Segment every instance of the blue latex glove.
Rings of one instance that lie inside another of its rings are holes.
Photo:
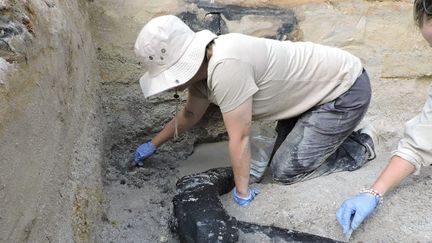
[[[240,197],[237,193],[236,187],[234,187],[233,194],[233,198],[236,203],[241,206],[244,207],[248,206],[255,197],[259,194],[259,190],[255,189],[257,188],[252,188],[248,189],[249,194],[246,198]]]
[[[362,193],[358,195],[350,198],[343,202],[343,203],[337,212],[336,216],[338,221],[342,227],[345,235],[351,231],[357,229],[360,224],[369,216],[373,213],[379,203],[379,198],[375,196],[368,193]]]
[[[136,166],[137,165],[141,165],[142,167],[142,160],[143,160],[149,157],[154,154],[156,150],[156,146],[152,143],[150,141],[139,146],[136,150],[134,158]]]

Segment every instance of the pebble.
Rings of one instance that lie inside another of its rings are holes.
[[[160,236],[160,238],[159,242],[168,242],[168,238],[165,236]]]
[[[8,0],[0,0],[0,9],[6,9],[6,10],[11,8],[11,2]]]

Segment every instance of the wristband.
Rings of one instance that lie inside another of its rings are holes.
[[[377,199],[378,197],[379,202],[378,206],[380,206],[383,202],[383,195],[377,191],[373,189],[372,188],[368,189],[365,188],[360,191],[360,193],[367,193],[372,195],[376,197]]]

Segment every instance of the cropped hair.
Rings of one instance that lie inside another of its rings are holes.
[[[208,62],[209,58],[210,59],[213,54],[213,48],[214,40],[212,41],[207,45],[206,50],[206,54],[205,56]]]
[[[424,1],[429,5],[432,0],[416,0],[414,2],[413,10],[413,14],[414,20],[417,26],[421,28],[422,27],[424,22],[424,18],[431,19],[432,17],[432,15],[426,13],[425,9],[424,8]]]

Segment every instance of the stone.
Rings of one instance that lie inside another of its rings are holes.
[[[10,0],[0,0],[0,10],[7,10],[11,8],[11,5]]]

